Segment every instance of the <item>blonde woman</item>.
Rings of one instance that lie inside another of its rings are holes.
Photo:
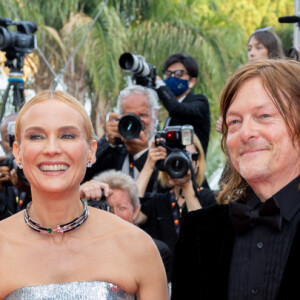
[[[91,122],[83,107],[75,98],[61,91],[42,91],[23,106],[16,121],[16,141],[13,146],[13,152],[19,167],[22,168],[31,186],[32,200],[26,209],[0,222],[0,299],[96,299],[136,299],[150,300],[155,299],[168,300],[168,293],[165,271],[157,248],[150,237],[138,228],[110,213],[87,206],[85,201],[80,201],[80,184],[88,167],[95,161],[96,143]]]

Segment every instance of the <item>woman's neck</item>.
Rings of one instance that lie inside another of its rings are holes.
[[[80,201],[79,192],[68,194],[69,195],[58,193],[60,194],[38,193],[33,190],[32,193],[32,204],[29,210],[29,214],[31,219],[40,224],[41,226],[54,228],[58,225],[67,223],[78,217],[82,212],[84,207],[82,202]]]

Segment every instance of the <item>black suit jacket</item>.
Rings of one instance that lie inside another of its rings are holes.
[[[207,152],[210,130],[210,112],[208,99],[204,95],[200,94],[193,94],[193,92],[188,93],[184,100],[180,103],[175,96],[170,90],[167,86],[161,86],[156,90],[161,101],[166,109],[169,113],[170,121],[168,121],[168,125],[172,126],[177,125],[185,125],[189,124],[193,126],[195,133],[199,138],[205,153]]]
[[[83,182],[90,180],[95,176],[104,171],[112,169],[117,170],[121,170],[125,159],[128,152],[125,146],[121,144],[115,147],[111,147],[108,142],[104,134],[97,142],[96,162],[92,166],[91,168],[87,168],[86,174],[84,178]],[[135,167],[140,171],[143,167],[148,155],[148,150],[134,162]]]
[[[105,135],[103,135],[97,142],[96,162],[92,166],[91,168],[87,168],[85,176],[82,182],[83,183],[90,180],[95,176],[105,171],[113,169],[118,171],[122,170],[123,164],[128,152],[124,144],[121,144],[115,147],[110,146]],[[136,160],[134,162],[135,167],[140,171],[141,171],[146,161],[148,154],[148,149]],[[154,171],[147,187],[147,192],[152,192],[154,186],[158,175],[158,170]],[[159,184],[158,186],[158,190],[162,190]]]
[[[228,292],[228,283],[230,266],[234,240],[234,232],[229,215],[228,205],[213,205],[213,206],[192,212],[186,216],[181,229],[180,237],[175,251],[174,264],[174,270],[172,284],[172,300],[199,299],[215,299],[226,300]],[[300,269],[300,230],[298,228],[283,275],[277,300],[296,299],[300,299],[299,279]]]

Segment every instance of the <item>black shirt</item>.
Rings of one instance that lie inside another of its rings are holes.
[[[193,92],[188,93],[182,102],[179,102],[175,96],[170,90],[167,86],[161,86],[156,90],[161,101],[168,112],[170,118],[167,122],[169,126],[180,125],[193,125],[195,133],[198,137],[200,141],[203,148],[205,155],[208,147],[209,140],[210,130],[210,111],[208,99],[204,95],[200,94],[193,94]]]
[[[285,267],[289,254],[298,226],[300,219],[300,201],[298,189],[299,177],[295,179],[273,196],[273,198],[280,208],[282,216],[282,229],[278,231],[267,225],[261,224],[253,226],[250,230],[245,233],[236,235],[234,245],[231,264],[228,291],[228,299],[233,300],[241,299],[245,300],[250,299],[261,300],[276,299]],[[261,201],[250,188],[247,194],[247,201],[244,205],[254,208]]]
[[[176,230],[176,219],[174,218],[173,209],[176,209],[179,217],[178,222],[179,227],[183,218],[187,215],[188,211],[186,205],[183,205],[181,209],[178,204],[174,207],[172,207],[172,191],[168,191],[170,192],[152,194],[147,193],[145,197],[141,198],[141,210],[148,218],[146,224],[140,227],[143,229],[153,238],[159,239],[167,244],[173,253],[178,237]],[[199,191],[197,196],[202,208],[216,202],[214,192],[207,188],[204,188]]]

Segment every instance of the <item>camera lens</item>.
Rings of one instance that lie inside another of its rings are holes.
[[[165,158],[164,168],[167,173],[173,178],[180,178],[184,177],[187,173],[190,167],[190,161],[186,154],[184,152],[180,151],[175,151],[171,153],[170,153],[166,159]]]
[[[127,53],[122,54],[119,59],[119,65],[120,65],[122,69],[133,72],[136,75],[138,75],[142,77],[148,76],[150,73],[150,69],[149,65],[145,62],[143,57],[141,56],[137,56],[133,54],[127,52]]]
[[[124,116],[119,120],[118,128],[119,132],[124,138],[129,140],[131,139],[138,138],[141,130],[143,129],[142,122],[139,116],[132,114],[128,114]]]

